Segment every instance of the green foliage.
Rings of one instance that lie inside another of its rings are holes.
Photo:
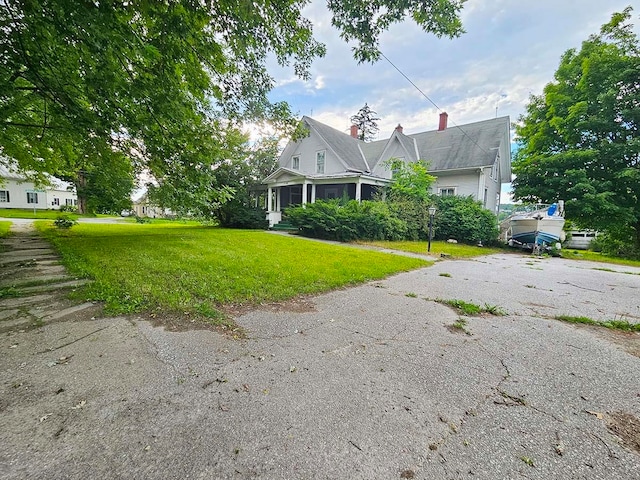
[[[10,231],[11,222],[7,221],[0,221],[0,238],[8,236]]]
[[[485,245],[497,244],[499,232],[496,218],[493,213],[483,208],[481,203],[470,197],[452,196],[436,197],[437,212],[435,217],[434,238],[445,240],[451,238],[464,243],[475,244],[480,241]]]
[[[431,204],[417,198],[394,196],[387,200],[388,205],[390,210],[394,216],[405,223],[407,227],[407,233],[403,239],[416,241],[417,240],[425,240],[428,236],[428,228],[429,216],[428,209]]]
[[[230,199],[234,192],[215,179],[215,167],[230,158],[238,142],[227,134],[245,121],[269,122],[279,130],[293,131],[297,123],[286,103],[272,103],[267,97],[275,82],[267,70],[267,59],[274,58],[281,66],[292,66],[296,75],[308,80],[312,60],[325,54],[325,46],[314,40],[311,21],[301,15],[309,0],[275,0],[198,2],[185,0],[163,2],[139,0],[122,1],[16,0],[0,2],[0,93],[0,144],[4,157],[15,159],[22,171],[31,171],[36,180],[42,181],[46,172],[74,181],[79,193],[79,212],[120,210],[134,174],[146,170],[158,182],[160,205],[204,212],[208,201],[215,207]],[[454,37],[462,33],[459,15],[463,3],[458,0],[419,1],[413,0],[369,2],[360,0],[348,2],[329,1],[332,22],[347,42],[355,42],[354,55],[360,61],[378,59],[378,38],[391,25],[410,17],[427,32]]]
[[[68,215],[64,214],[62,214],[58,216],[54,222],[54,224],[57,228],[62,229],[69,229],[78,223],[78,222]]]
[[[407,162],[397,159],[390,159],[385,166],[393,172],[392,177],[393,181],[388,188],[388,196],[391,201],[400,200],[409,200],[421,202],[428,202],[431,200],[430,187],[436,180],[435,176],[428,174],[429,162],[421,160],[414,162]]]
[[[640,323],[631,323],[625,320],[617,320],[599,321],[586,317],[581,317],[561,315],[555,317],[555,319],[569,323],[592,325],[612,329],[625,331],[640,332]]]
[[[350,118],[352,125],[356,125],[358,128],[358,139],[365,141],[369,141],[375,139],[376,135],[379,130],[377,123],[380,118],[376,117],[377,113],[370,108],[366,102],[365,104],[358,112]]]
[[[640,97],[638,82],[640,74],[640,41],[628,22],[631,17],[631,7],[613,15],[611,21],[602,27],[599,34],[590,36],[579,49],[568,50],[563,56],[553,81],[546,86],[542,95],[532,96],[525,115],[520,118],[516,128],[521,146],[514,160],[513,169],[516,178],[513,184],[515,198],[528,202],[550,203],[558,199],[565,199],[566,216],[581,226],[610,232],[610,239],[632,245],[631,252],[636,255],[640,248],[640,121],[638,106]]]
[[[213,319],[225,304],[251,304],[288,299],[303,294],[315,293],[384,277],[391,274],[424,266],[425,261],[342,246],[329,245],[255,231],[187,226],[175,222],[160,224],[80,224],[66,233],[43,225],[38,225],[61,253],[65,265],[76,275],[96,280],[76,292],[77,298],[105,301],[108,312],[117,313],[162,309],[170,311],[199,313]]]
[[[640,245],[636,245],[631,231],[623,226],[612,226],[607,231],[593,239],[590,244],[590,249],[596,252],[600,252],[606,255],[616,257],[631,259],[640,260]]]
[[[59,209],[60,212],[73,213],[77,213],[77,207],[76,207],[72,205],[61,205]]]
[[[507,315],[507,312],[502,308],[498,306],[487,304],[486,303],[482,306],[472,303],[457,299],[438,299],[433,300],[436,302],[447,305],[455,309],[459,314],[470,316],[482,314],[484,313],[496,316],[502,316]]]
[[[383,202],[366,201],[360,202],[353,200],[345,203],[338,200],[329,200],[287,209],[286,214],[288,221],[299,229],[301,234],[307,236],[346,242],[359,239],[382,240],[398,240],[405,237],[407,230],[406,224],[393,216],[387,205]]]

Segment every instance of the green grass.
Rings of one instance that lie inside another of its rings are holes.
[[[605,328],[618,330],[640,332],[640,323],[631,323],[625,320],[617,320],[599,321],[586,317],[580,317],[562,315],[554,317],[554,319],[569,323],[591,325],[603,327]]]
[[[42,220],[51,219],[56,219],[60,214],[64,213],[74,220],[81,216],[79,214],[67,212],[62,212],[55,210],[35,210],[35,215],[33,209],[0,209],[0,217],[5,218],[15,218],[38,219]]]
[[[346,246],[336,246],[290,237],[279,236],[260,231],[234,230],[174,224],[80,224],[67,231],[55,229],[45,222],[37,222],[37,227],[55,244],[62,254],[64,263],[74,274],[94,279],[93,283],[79,290],[83,299],[105,301],[108,313],[123,313],[147,311],[157,308],[197,313],[213,318],[219,316],[219,308],[225,305],[252,304],[283,300],[303,294],[311,294],[355,284],[428,265],[427,261],[363,250]]]
[[[0,238],[8,236],[9,234],[11,223],[10,221],[0,221]]]
[[[640,261],[606,256],[599,252],[564,249],[562,251],[562,257],[564,258],[576,260],[584,260],[605,263],[638,267],[640,267]]]
[[[487,304],[483,306],[457,299],[443,299],[437,298],[432,301],[450,306],[460,314],[470,316],[482,314],[484,313],[496,316],[503,316],[508,314],[505,310],[498,306]]]
[[[444,241],[432,241],[430,254],[438,256],[442,254],[445,254],[455,258],[468,258],[502,252],[504,250],[497,248],[472,246],[459,243],[455,244],[448,243]],[[427,254],[427,249],[428,245],[426,241],[359,241],[360,244],[371,245],[387,249],[404,251],[414,253]]]

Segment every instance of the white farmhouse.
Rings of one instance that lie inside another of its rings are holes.
[[[62,205],[77,207],[77,196],[74,187],[70,184],[53,177],[49,177],[50,185],[45,187],[38,187],[21,175],[0,163],[0,208],[14,208],[43,210],[48,209],[59,210]]]
[[[280,221],[283,209],[290,205],[313,203],[317,199],[341,198],[345,195],[358,201],[371,199],[378,189],[392,182],[392,173],[387,165],[387,160],[394,158],[409,162],[424,160],[430,163],[429,172],[438,178],[433,187],[433,194],[471,196],[482,203],[485,208],[497,213],[500,202],[501,184],[511,182],[510,122],[508,116],[448,128],[448,115],[441,112],[438,130],[406,135],[399,124],[388,139],[366,142],[357,138],[357,126],[352,126],[349,135],[306,116],[302,120],[310,135],[296,141],[290,141],[279,158],[279,168],[262,182],[268,187],[267,206],[270,227]]]

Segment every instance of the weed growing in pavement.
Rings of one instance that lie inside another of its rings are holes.
[[[451,278],[452,277],[451,274],[444,272],[442,273],[440,273],[439,276]]]
[[[458,320],[451,325],[451,329],[456,330],[457,330],[471,336],[472,334],[467,328],[467,322],[465,318],[459,316]]]
[[[587,317],[579,316],[573,316],[560,315],[553,318],[568,323],[592,325],[616,330],[627,331],[640,332],[640,323],[631,323],[626,320],[620,320],[598,321]]]
[[[419,296],[415,293],[411,292],[407,293],[406,292],[405,296],[411,298],[416,298]]]
[[[524,463],[531,467],[535,467],[535,464],[533,459],[527,456],[522,456],[521,459]]]
[[[432,301],[450,306],[460,314],[470,316],[483,314],[490,314],[496,316],[502,316],[507,315],[507,312],[501,307],[495,305],[491,305],[486,303],[482,306],[472,303],[457,299],[449,299],[451,300],[437,298]]]

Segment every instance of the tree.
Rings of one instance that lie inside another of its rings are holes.
[[[582,45],[580,50],[570,49],[562,56],[554,81],[545,86],[543,95],[532,96],[525,115],[520,117],[516,130],[521,148],[516,155],[513,167],[516,178],[513,183],[515,199],[549,203],[561,198],[566,201],[566,216],[584,227],[614,231],[631,239],[640,252],[640,42],[628,21],[632,12],[630,7],[613,15],[611,21],[602,27],[599,34],[590,36]]]
[[[256,0],[251,2],[174,0],[162,2],[105,0],[97,1],[41,0],[0,1],[0,154],[17,161],[19,167],[37,177],[41,172],[70,174],[70,167],[75,165],[78,182],[82,182],[82,171],[106,161],[94,156],[95,152],[120,152],[136,170],[145,170],[162,180],[185,178],[175,175],[193,170],[209,173],[235,147],[217,143],[226,139],[215,131],[221,121],[237,124],[245,120],[268,121],[285,130],[297,125],[287,104],[270,102],[267,95],[275,83],[265,67],[271,55],[282,65],[292,65],[296,74],[308,79],[311,60],[324,54],[325,47],[313,39],[311,22],[299,13],[309,0]],[[329,1],[334,23],[345,40],[355,42],[354,54],[358,61],[375,61],[379,55],[377,44],[380,33],[394,23],[411,16],[423,29],[437,35],[458,36],[463,32],[458,15],[462,7],[462,0],[378,0],[374,2],[360,0],[349,2]],[[219,200],[227,196],[217,184]]]
[[[371,110],[366,102],[365,105],[359,110],[357,114],[352,116],[350,120],[352,124],[358,127],[358,137],[360,140],[367,141],[373,140],[379,130],[377,123],[380,118],[374,116],[378,113],[372,110]]]

